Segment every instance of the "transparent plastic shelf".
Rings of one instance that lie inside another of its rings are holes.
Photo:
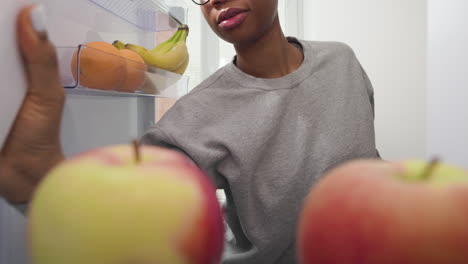
[[[57,47],[58,60],[59,64],[61,81],[68,93],[108,96],[149,96],[165,98],[179,98],[188,92],[188,77],[158,68],[133,60],[83,45],[76,47]]]
[[[169,6],[159,0],[89,0],[92,2],[140,28],[145,31],[157,32],[160,31],[166,31],[175,29],[180,25],[186,23],[186,14],[187,8],[181,8],[186,11],[182,11],[182,16],[180,10],[177,10],[174,14]],[[180,7],[175,9],[180,9]]]

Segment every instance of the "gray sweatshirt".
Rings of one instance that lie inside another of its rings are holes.
[[[226,241],[223,263],[256,264],[296,264],[296,234],[298,217],[305,197],[320,177],[329,169],[345,161],[360,158],[378,158],[374,135],[373,92],[371,84],[352,50],[343,43],[299,41],[289,37],[290,42],[302,48],[305,62],[295,72],[278,79],[260,79],[246,74],[237,68],[233,62],[223,67],[178,101],[142,139],[143,143],[174,148],[186,154],[207,173],[217,187],[225,191],[227,198],[225,219],[234,236]]]

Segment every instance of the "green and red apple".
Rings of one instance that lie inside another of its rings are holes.
[[[221,210],[215,194],[215,189],[205,174],[185,156],[177,151],[151,146],[140,146],[138,152],[130,145],[120,145],[96,149],[66,160],[51,171],[39,186],[33,198],[29,213],[29,244],[32,264],[194,264],[216,264],[220,262],[223,246],[224,229]]]
[[[372,160],[360,160],[346,163],[328,172],[312,190],[305,201],[298,228],[298,253],[301,264],[468,264],[468,172],[463,168],[434,161],[430,162],[411,160],[399,162],[388,162]]]

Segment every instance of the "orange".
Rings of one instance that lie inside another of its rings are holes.
[[[98,89],[109,90],[115,89],[117,87],[121,84],[125,75],[125,61],[119,56],[120,52],[117,48],[108,43],[100,41],[95,41],[82,46],[80,54],[79,65],[79,82],[81,86]],[[78,70],[77,72],[78,63],[77,59],[78,55],[78,49],[73,56],[71,66],[73,76],[77,81]]]
[[[139,54],[131,50],[126,49],[122,49],[120,52],[120,56],[124,58],[126,71],[124,80],[118,89],[124,91],[129,92],[133,92],[142,86],[145,80],[145,73],[147,69],[146,65],[144,61]]]

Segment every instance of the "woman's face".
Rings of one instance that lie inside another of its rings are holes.
[[[226,41],[236,45],[255,41],[273,26],[274,21],[277,16],[277,10],[278,0],[212,0],[201,7],[204,17],[212,29],[218,36]]]

